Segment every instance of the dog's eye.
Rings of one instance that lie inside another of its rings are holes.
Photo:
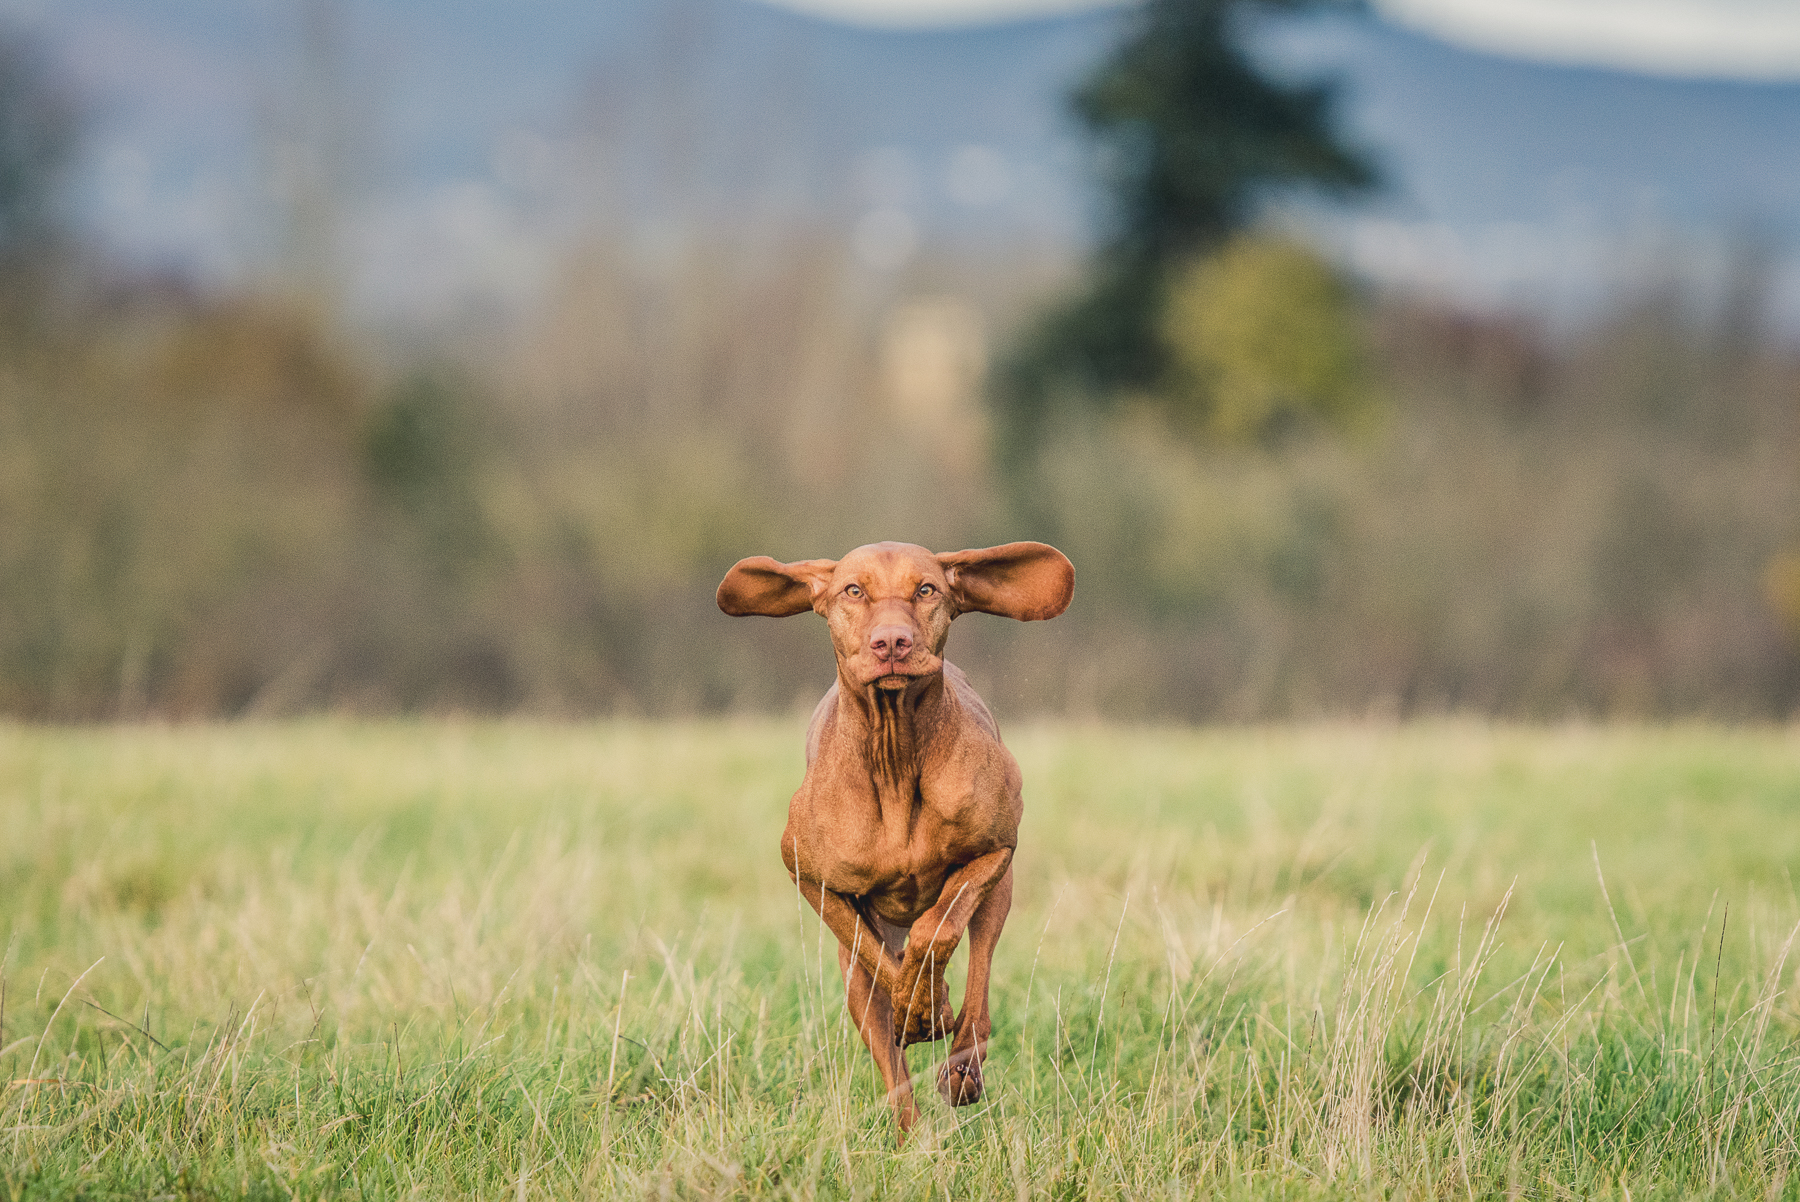
[[[922,598],[931,596],[937,591],[934,585],[928,582],[920,585],[917,591],[917,596]]]
[[[863,590],[857,584],[851,584],[845,588],[845,594],[853,598],[860,598],[863,594]]]

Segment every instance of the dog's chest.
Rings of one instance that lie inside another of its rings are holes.
[[[802,848],[809,849],[802,875],[840,893],[883,899],[876,911],[896,922],[933,905],[944,880],[953,869],[993,849],[982,824],[971,823],[969,807],[936,795],[928,782],[925,788],[914,785],[902,789],[880,783],[813,794],[792,814]]]
[[[933,857],[922,857],[915,854],[883,854],[879,848],[844,846],[821,864],[823,882],[829,889],[860,899],[871,912],[896,925],[906,927],[938,901],[948,874],[956,866]]]

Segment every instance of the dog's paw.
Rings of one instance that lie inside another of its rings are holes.
[[[968,1105],[978,1101],[983,1097],[984,1085],[980,1061],[971,1053],[955,1053],[940,1069],[938,1076],[938,1091],[948,1104],[954,1106]]]
[[[896,1008],[894,1030],[896,1045],[904,1048],[914,1044],[936,1042],[950,1036],[954,1029],[954,1014],[948,1002],[942,982],[937,982],[932,990],[933,997],[920,996],[914,1006],[904,1009]],[[925,993],[924,982],[921,983],[920,995]]]

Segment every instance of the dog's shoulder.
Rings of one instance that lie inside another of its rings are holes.
[[[976,691],[963,671],[946,659],[943,664],[943,674],[947,688],[951,690],[959,706],[963,708],[983,731],[996,742],[1001,741],[997,722],[985,702]]]
[[[824,728],[829,717],[834,711],[840,687],[834,682],[815,707],[810,719],[806,739],[806,764],[810,767],[817,755],[822,740]]]

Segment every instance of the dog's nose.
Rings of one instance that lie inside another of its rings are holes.
[[[905,659],[909,653],[913,644],[911,632],[905,627],[894,625],[876,627],[871,633],[869,639],[869,648],[877,659],[885,661],[896,661]]]

